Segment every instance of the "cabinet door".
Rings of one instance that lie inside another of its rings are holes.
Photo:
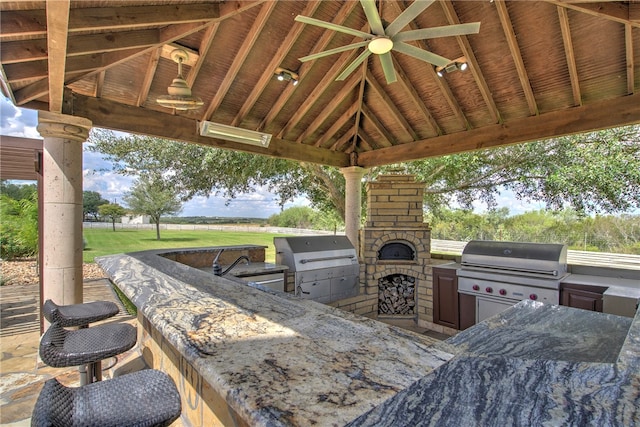
[[[603,293],[607,288],[594,286],[588,287],[582,285],[572,284],[563,284],[561,288],[561,305],[593,311],[602,312],[603,310]]]
[[[433,268],[433,287],[434,309],[434,323],[453,328],[459,329],[459,308],[457,286],[457,277],[454,269],[443,269]]]

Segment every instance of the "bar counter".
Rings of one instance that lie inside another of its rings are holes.
[[[634,319],[526,301],[443,342],[307,300],[206,273],[164,257],[162,251],[148,251],[97,258],[98,264],[139,309],[143,351],[150,366],[168,371],[177,381],[183,400],[183,422],[188,425],[322,426],[511,425],[640,425],[640,313]]]

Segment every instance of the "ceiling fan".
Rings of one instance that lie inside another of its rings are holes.
[[[378,55],[387,83],[392,83],[397,81],[391,54],[391,50],[405,54],[442,68],[448,66],[452,61],[434,53],[410,45],[404,42],[433,38],[474,34],[479,32],[480,22],[444,26],[404,31],[400,31],[405,27],[436,0],[416,0],[399,15],[395,20],[385,27],[376,6],[376,0],[360,0],[370,27],[369,33],[309,17],[298,15],[294,20],[307,24],[313,25],[363,38],[363,41],[306,56],[298,59],[303,62],[320,58],[352,49],[367,47],[356,59],[343,70],[336,80],[344,80],[363,62],[372,54]]]

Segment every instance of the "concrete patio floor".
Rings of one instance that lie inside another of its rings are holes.
[[[79,387],[79,376],[77,367],[65,368],[53,368],[46,365],[39,359],[38,350],[40,337],[39,324],[39,292],[38,285],[10,285],[0,287],[0,424],[4,426],[29,426],[32,412],[39,393],[45,381],[54,377],[67,386]],[[113,301],[119,305],[121,310],[117,316],[99,323],[124,322],[136,325],[135,317],[128,315],[117,298],[108,279],[91,279],[84,281],[84,298],[85,302],[101,300]],[[119,356],[116,364],[112,369],[103,371],[103,379],[110,378],[117,369],[138,356],[138,350],[136,345],[132,350]],[[114,359],[103,361],[103,370],[113,364]],[[178,419],[173,425],[178,426],[182,425]]]

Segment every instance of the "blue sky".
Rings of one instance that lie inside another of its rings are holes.
[[[202,197],[196,197],[185,204],[180,216],[209,216],[266,218],[280,211],[277,202],[277,197],[272,194],[264,188],[256,188],[255,192],[238,195],[227,207],[225,198],[212,196],[208,198]],[[83,187],[85,191],[97,191],[107,200],[123,204],[122,198],[131,188],[133,178],[120,175],[111,171],[111,164],[103,160],[100,154],[91,152],[85,149],[83,153]],[[2,96],[0,100],[0,135],[6,135],[42,139],[36,129],[37,123],[37,112],[32,110],[18,108],[13,105],[10,100]],[[543,208],[543,204],[522,202],[518,200],[509,191],[504,191],[498,197],[498,207],[507,207],[512,215]],[[308,201],[302,197],[290,203],[286,204],[285,207],[308,205]],[[479,204],[475,209],[482,212],[485,207]]]

